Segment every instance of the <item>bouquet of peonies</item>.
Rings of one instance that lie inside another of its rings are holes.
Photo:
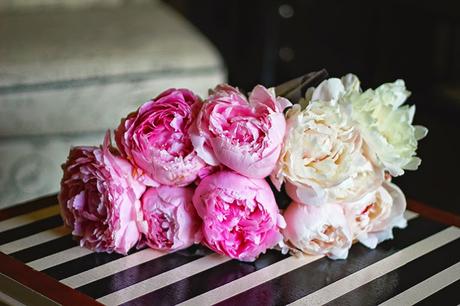
[[[409,95],[402,80],[381,85],[378,89],[362,91],[358,78],[352,74],[319,82],[325,72],[319,72],[274,90],[257,85],[247,97],[237,89],[225,84],[216,86],[204,100],[187,89],[168,89],[124,118],[115,131],[116,149],[112,146],[109,131],[101,147],[73,147],[63,168],[59,201],[63,219],[83,246],[99,252],[116,252],[125,254],[134,246],[171,252],[200,243],[218,253],[243,261],[252,261],[268,249],[276,247],[283,252],[326,255],[334,259],[345,259],[352,244],[356,240],[372,249],[381,241],[392,238],[392,227],[406,227],[403,215],[406,205],[404,194],[391,181],[391,177],[402,175],[405,170],[416,170],[421,161],[416,155],[417,141],[426,135],[427,128],[412,125],[415,108],[403,104]],[[291,202],[283,211],[277,206],[274,189],[276,193],[286,192]],[[298,94],[305,85],[311,86],[302,97]]]

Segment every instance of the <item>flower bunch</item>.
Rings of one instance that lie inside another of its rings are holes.
[[[248,96],[226,84],[218,85],[203,100],[188,89],[169,89],[144,104],[121,121],[115,132],[116,147],[112,146],[108,132],[102,147],[75,147],[71,149],[64,170],[59,197],[62,217],[82,246],[98,251],[126,253],[134,246],[172,252],[200,243],[220,254],[244,261],[252,261],[268,249],[278,247],[284,252],[327,255],[332,258],[345,258],[353,242],[358,241],[371,248],[392,236],[392,227],[404,227],[405,198],[400,189],[390,181],[392,177],[417,168],[421,161],[416,155],[417,141],[427,134],[425,128],[412,125],[415,108],[402,105],[409,94],[402,81],[383,85],[375,90],[362,91],[357,76],[348,75],[340,79],[329,79],[308,90],[304,99],[294,105],[284,97],[277,97],[274,90],[257,85]],[[283,211],[278,208],[270,181],[280,192],[282,184],[293,202]]]
[[[362,92],[358,78],[354,75],[348,74],[340,79],[336,78],[325,80],[316,87],[308,90],[304,99],[286,113],[287,127],[283,148],[275,170],[271,173],[271,179],[278,189],[284,182],[286,191],[293,201],[284,214],[287,226],[283,233],[286,243],[283,249],[310,254],[323,254],[333,258],[346,258],[352,242],[356,240],[373,249],[381,241],[392,238],[392,228],[397,227],[406,227],[406,221],[403,216],[406,206],[405,197],[399,188],[391,182],[391,177],[404,174],[404,170],[416,170],[421,161],[416,155],[417,142],[427,134],[427,128],[412,125],[415,107],[402,105],[409,95],[402,80],[382,85],[375,90],[370,89]]]

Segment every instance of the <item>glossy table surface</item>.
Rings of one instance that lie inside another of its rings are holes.
[[[318,305],[322,304],[341,305],[403,305],[419,303],[430,305],[456,305],[460,303],[460,233],[458,216],[442,212],[414,201],[409,201],[409,209],[406,213],[410,224],[406,229],[393,231],[395,239],[383,242],[374,251],[358,244],[353,246],[346,260],[334,261],[321,256],[307,256],[299,258],[271,250],[252,263],[239,262],[213,253],[203,247],[194,247],[174,253],[168,254],[148,249],[131,251],[128,256],[92,252],[78,246],[71,236],[69,229],[62,226],[55,196],[51,196],[0,212],[0,301],[8,301],[9,296],[24,304],[61,304],[88,305],[101,303],[111,305],[123,304],[128,305],[208,305],[212,304],[229,305]]]

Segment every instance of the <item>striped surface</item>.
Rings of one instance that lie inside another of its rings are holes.
[[[395,230],[395,239],[381,244],[374,250],[370,250],[359,244],[353,246],[346,261],[333,261],[320,256],[294,257],[272,250],[263,255],[254,263],[239,262],[210,252],[203,248],[196,247],[170,254],[166,254],[148,249],[131,251],[128,255],[94,253],[78,246],[60,220],[57,209],[55,205],[33,212],[0,221],[0,251],[51,277],[59,282],[104,304],[113,305],[167,305],[171,304],[192,305],[207,305],[211,304],[228,305],[319,305],[323,304],[338,305],[408,305],[418,303],[430,305],[458,305],[460,297],[457,293],[460,288],[460,229],[428,220],[408,211],[409,225],[405,230]]]

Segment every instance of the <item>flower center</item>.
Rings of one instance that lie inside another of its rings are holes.
[[[150,150],[154,147],[154,151],[167,152],[171,158],[183,157],[188,155],[194,150],[190,139],[187,133],[187,122],[189,113],[182,111],[175,112],[172,110],[162,111],[169,113],[166,115],[159,110],[151,115],[150,119],[146,121],[144,125],[140,126],[136,132],[136,136],[140,141],[140,146],[145,149]]]
[[[335,246],[341,246],[345,243],[345,239],[341,233],[341,230],[334,227],[335,226],[324,224],[320,232],[311,240],[307,247],[313,251],[313,253],[318,253],[322,250],[329,250]]]
[[[175,229],[174,224],[171,219],[167,214],[161,213],[157,213],[152,215],[151,216],[151,221],[152,227],[149,234],[151,239],[161,248],[171,248],[174,243],[174,231]]]
[[[259,244],[265,236],[268,229],[272,228],[272,221],[270,217],[259,203],[254,199],[234,199],[227,201],[221,197],[216,196],[216,207],[218,223],[212,224],[213,230],[223,236],[223,240],[215,242],[225,251],[234,254],[241,254],[245,250]]]

